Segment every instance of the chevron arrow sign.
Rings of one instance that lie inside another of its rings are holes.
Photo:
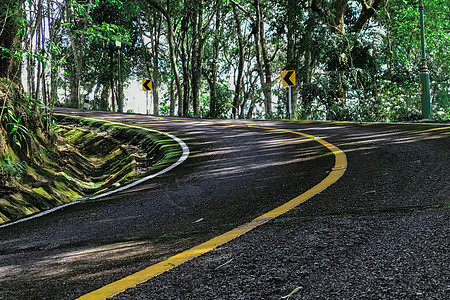
[[[283,86],[287,87],[291,86],[295,86],[296,85],[295,76],[295,71],[293,70],[285,70],[283,71],[282,72],[282,80]]]
[[[152,80],[150,79],[143,79],[142,82],[142,87],[143,91],[147,91],[152,90]]]

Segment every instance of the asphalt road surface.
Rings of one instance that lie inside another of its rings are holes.
[[[0,229],[0,299],[75,299],[237,227],[285,203],[313,187],[327,176],[334,165],[334,154],[314,140],[283,131],[233,125],[252,125],[297,131],[320,137],[343,150],[347,156],[348,167],[343,177],[324,191],[289,212],[214,250],[120,294],[112,299],[282,299],[412,299],[450,299],[450,125],[401,125],[213,120],[186,120],[180,121],[135,115],[61,110],[79,115],[101,117],[169,132],[188,143],[191,153],[185,162],[164,175],[126,191],[105,198],[80,203],[39,218]]]

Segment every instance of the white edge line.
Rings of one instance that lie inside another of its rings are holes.
[[[93,200],[105,197],[125,190],[147,181],[165,173],[171,170],[185,161],[188,157],[190,153],[187,145],[180,139],[172,134],[153,129],[151,129],[123,123],[91,118],[82,117],[70,115],[62,114],[58,114],[61,115],[76,118],[96,121],[139,129],[146,131],[152,132],[165,135],[170,138],[174,140],[181,146],[182,150],[182,154],[180,158],[173,164],[158,172],[150,175],[141,179],[128,184],[116,189],[97,195],[93,197],[88,197],[80,198],[75,201],[59,206],[53,208],[18,220],[13,222],[0,225],[0,229],[6,227],[40,217],[52,213],[56,211],[75,204],[80,203],[87,200]]]

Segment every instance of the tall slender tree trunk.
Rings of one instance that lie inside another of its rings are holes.
[[[202,28],[203,24],[203,5],[201,0],[194,0],[194,10],[195,12],[194,23],[192,27],[193,31],[193,41],[191,63],[192,73],[191,71],[192,79],[191,84],[192,88],[193,104],[194,117],[201,117],[200,104],[200,90],[201,86],[202,66],[204,50],[204,44],[205,40],[203,36]]]
[[[0,26],[0,46],[12,51],[19,50],[21,45],[21,35],[18,35],[17,32],[19,25],[14,16],[19,12],[21,12],[20,8],[23,2],[22,0],[21,1],[13,2],[8,5],[4,4],[0,6],[0,18],[3,22]],[[13,82],[18,83],[20,82],[20,72],[21,66],[20,62],[9,53],[4,52],[0,49],[0,77],[7,78]]]
[[[69,30],[68,34],[70,41],[70,45],[72,49],[73,55],[73,61],[74,67],[70,71],[71,73],[69,77],[70,82],[69,86],[70,88],[69,105],[72,107],[79,107],[80,88],[81,76],[82,62],[81,51],[77,35]],[[69,0],[65,0],[65,4],[66,14],[67,20],[66,21],[71,23],[75,21],[70,18],[72,14],[71,9],[71,3]]]
[[[312,77],[312,68],[313,64],[312,57],[312,52],[313,34],[315,29],[316,23],[313,12],[309,12],[309,18],[306,25],[306,33],[303,40],[304,58],[304,62],[301,74],[301,82],[305,84],[311,83]]]
[[[306,22],[305,33],[302,38],[303,60],[303,65],[301,66],[301,70],[299,76],[299,85],[303,86],[311,83],[313,70],[314,70],[314,65],[312,53],[313,49],[312,50],[313,40],[313,35],[316,25],[315,14],[312,10],[308,10],[309,17]],[[302,103],[303,109],[309,107],[310,103],[306,103],[305,99],[302,97]]]
[[[100,108],[102,110],[108,110],[109,108],[109,101],[111,94],[111,87],[107,85],[103,85],[103,87],[100,98],[101,99]]]
[[[42,66],[41,76],[42,84],[42,101],[45,105],[45,107],[48,107],[48,101],[49,97],[48,92],[48,86],[46,72],[46,66],[43,61],[41,62]],[[46,43],[47,39],[46,34],[50,29],[47,22],[46,23],[46,18],[43,18],[42,21],[43,26],[41,42],[41,47],[43,54],[46,50],[48,54],[48,51]]]
[[[37,12],[36,23],[35,25],[36,29],[35,54],[40,55],[44,54],[43,53],[43,49],[41,47],[41,37],[42,39],[41,32],[43,18],[42,9],[43,9],[42,4],[42,0],[39,0],[38,4],[37,5]],[[41,61],[38,61],[37,66],[36,83],[35,94],[33,95],[35,99],[40,99],[40,94],[42,75],[43,70]]]
[[[114,53],[114,48],[112,42],[109,42],[109,49],[110,67],[110,71],[109,86],[111,98],[111,102],[110,107],[112,111],[116,111],[116,107],[119,105],[116,106],[117,102],[117,97],[115,88],[114,71],[114,59],[113,61]]]
[[[27,75],[27,90],[29,95],[35,95],[35,91],[36,83],[35,85],[36,78],[35,69],[36,65],[36,61],[31,55],[27,55],[27,61],[26,65]],[[28,34],[25,41],[24,49],[29,53],[33,53],[34,49],[33,48],[33,41],[35,37],[36,29],[35,25]],[[31,12],[32,11],[37,11],[37,7],[35,3],[26,2],[25,5],[25,9],[27,9]],[[38,17],[31,14],[27,18],[27,22],[33,22]]]
[[[243,82],[244,57],[244,46],[241,25],[241,21],[237,11],[236,5],[233,4],[233,13],[235,21],[236,29],[239,48],[239,55],[238,72],[235,84],[235,92],[233,101],[232,114],[233,119],[238,116],[238,110],[240,102],[241,93]],[[240,110],[239,117],[242,118],[244,114],[244,106],[242,106]]]
[[[58,74],[58,65],[54,56],[54,50],[53,46],[55,43],[55,37],[57,29],[57,22],[53,21],[53,10],[52,3],[48,2],[47,10],[48,10],[49,37],[49,48],[50,54],[52,58],[50,62],[50,85],[49,106],[52,107],[56,102],[58,98],[58,84],[57,80]]]
[[[216,0],[215,4],[216,8],[216,18],[214,35],[213,50],[213,60],[211,68],[211,75],[209,80],[210,92],[210,113],[211,117],[216,118],[218,115],[218,101],[217,92],[218,70],[219,48],[220,44],[221,30],[222,23],[221,16],[221,6],[222,0]]]
[[[170,116],[174,116],[175,115],[176,101],[174,80],[173,78],[170,82]]]
[[[268,118],[272,118],[272,94],[271,87],[272,83],[271,76],[271,71],[270,62],[268,58],[266,46],[265,44],[266,42],[261,2],[260,0],[254,0],[254,4],[256,12],[256,18],[254,30],[255,42],[255,46],[259,76],[260,76],[261,86],[264,96],[264,100],[266,115]]]
[[[179,116],[187,116],[189,111],[190,103],[190,85],[191,77],[189,71],[189,55],[187,51],[188,43],[188,25],[189,21],[188,14],[188,9],[185,3],[185,10],[183,18],[181,22],[181,57],[183,57],[181,64],[182,64],[183,80],[183,95],[179,94],[180,99],[179,104]]]
[[[298,65],[298,61],[296,53],[295,26],[295,21],[297,14],[297,0],[288,0],[288,17],[287,40],[287,57],[286,70],[295,70],[297,73]],[[298,85],[291,87],[292,107],[293,116],[295,119],[296,113],[298,93]]]
[[[152,46],[153,68],[153,74],[152,78],[153,84],[152,88],[153,102],[153,115],[159,115],[159,79],[160,75],[159,68],[159,49],[161,30],[161,12],[156,12],[153,17],[154,22],[153,27],[152,41]]]
[[[258,76],[254,76],[251,80],[252,75],[250,71],[249,73],[248,78],[248,89],[247,91],[243,90],[243,100],[241,105],[240,118],[243,119],[244,117],[248,119],[251,119],[253,115],[253,111],[256,103],[256,97],[252,94],[254,94],[254,90],[256,85],[256,81],[258,80]],[[245,111],[245,106],[248,101],[249,100],[250,100],[250,104],[247,113],[246,117],[244,113]]]

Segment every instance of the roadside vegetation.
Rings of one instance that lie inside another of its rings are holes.
[[[0,155],[0,224],[55,207],[85,197],[98,195],[109,190],[119,187],[152,174],[174,163],[179,157],[181,152],[177,143],[166,137],[104,122],[79,119],[61,116],[56,116],[59,125],[52,124],[52,130],[45,132],[45,127],[32,125],[20,138],[15,138],[13,134],[3,136]],[[35,120],[33,124],[40,123]]]
[[[71,202],[83,197],[97,195],[110,189],[116,188],[159,171],[176,161],[181,154],[178,144],[164,136],[160,136],[122,126],[113,125],[108,123],[84,120],[77,120],[64,116],[50,117],[50,111],[21,91],[20,87],[5,79],[0,79],[0,94],[3,104],[0,121],[0,224]]]
[[[421,119],[419,73],[421,58],[418,0],[316,0],[294,1],[252,0],[175,1],[167,0],[5,0],[0,4],[1,32],[1,76],[21,84],[29,96],[49,107],[56,105],[82,108],[86,98],[91,100],[90,108],[117,111],[122,87],[146,78],[153,80],[151,113],[158,115],[234,118],[287,118],[287,89],[281,86],[281,70],[296,70],[296,85],[292,91],[294,119],[305,119],[365,121],[408,121]],[[431,78],[433,120],[450,120],[450,3],[440,0],[424,0],[428,66]],[[129,95],[123,94],[125,104]]]

